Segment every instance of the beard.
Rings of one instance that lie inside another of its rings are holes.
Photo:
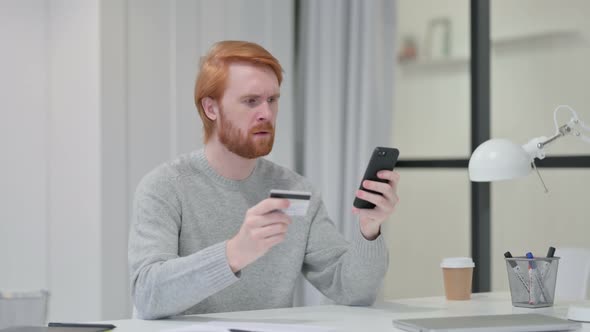
[[[271,152],[274,141],[274,126],[268,121],[258,124],[252,128],[245,135],[240,129],[236,127],[228,120],[223,115],[223,111],[220,109],[220,121],[218,130],[219,132],[219,140],[228,150],[246,159],[253,159],[267,155]],[[264,137],[255,137],[255,132],[265,131],[269,134]]]

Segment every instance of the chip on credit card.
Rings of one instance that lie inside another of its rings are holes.
[[[270,198],[279,198],[288,199],[290,202],[290,206],[286,209],[281,209],[284,213],[290,216],[306,216],[311,196],[311,192],[296,191],[284,190],[272,189],[270,192]]]

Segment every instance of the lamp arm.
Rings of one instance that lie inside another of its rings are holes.
[[[537,148],[542,149],[550,143],[551,143],[559,138],[572,133],[572,128],[569,124],[565,124],[558,128],[558,129],[557,133],[553,136],[543,141],[538,143]]]
[[[546,138],[545,136],[534,138],[524,145],[523,146],[526,152],[530,155],[532,160],[535,158],[544,159],[545,155],[544,149],[545,147],[559,138],[568,135],[572,135],[579,138],[590,145],[590,136],[584,135],[583,132],[588,132],[590,135],[590,127],[580,120],[576,112],[572,108],[567,105],[559,105],[554,112],[554,121],[556,132],[553,136]],[[561,126],[558,125],[557,118],[557,112],[561,109],[567,109],[572,113],[572,117],[569,122]]]
[[[583,141],[590,144],[590,137],[583,134],[584,131],[590,133],[590,126],[587,126],[584,122],[580,120],[576,112],[572,108],[567,105],[559,105],[554,111],[554,121],[556,132],[552,137],[548,138],[541,137],[532,140],[524,146],[523,146],[527,152],[531,157],[532,165],[538,176],[543,186],[546,194],[548,193],[548,189],[543,180],[535,164],[533,154],[540,159],[545,158],[544,147],[561,137],[568,135],[573,135],[579,138]],[[561,126],[558,125],[557,118],[557,112],[561,109],[566,109],[570,111],[572,115],[568,123]],[[532,146],[536,141],[536,149]]]
[[[570,106],[566,105],[559,105],[554,111],[554,122],[556,130],[556,135],[564,136],[570,134],[579,138],[586,143],[590,144],[590,136],[585,135],[584,132],[590,134],[590,127],[580,120],[577,113]],[[568,123],[560,127],[558,126],[557,117],[557,112],[561,109],[565,109],[570,111],[572,115]]]

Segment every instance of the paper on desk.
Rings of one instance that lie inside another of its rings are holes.
[[[256,332],[326,332],[335,331],[335,328],[297,324],[281,324],[261,323],[249,322],[227,321],[210,321],[212,322],[200,323],[180,328],[163,330],[163,332],[227,332],[231,329]]]

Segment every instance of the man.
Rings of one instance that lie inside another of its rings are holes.
[[[300,175],[260,157],[267,155],[272,150],[282,75],[281,64],[267,51],[257,44],[237,41],[222,41],[213,46],[202,62],[195,89],[195,102],[204,125],[205,148],[180,157],[159,167],[144,177],[137,189],[134,204],[134,217],[129,240],[129,262],[134,303],[140,318],[155,319],[174,315],[286,307],[291,306],[297,277],[301,273],[324,294],[338,303],[353,305],[371,305],[388,266],[388,253],[380,232],[381,225],[391,214],[398,200],[395,189],[400,176],[390,171],[383,171],[378,175],[389,183],[366,181],[363,187],[382,193],[383,197],[360,189],[356,195],[377,205],[373,210],[352,210],[360,216],[359,231],[351,243],[346,242],[331,222],[318,192]],[[282,212],[289,204],[288,200],[268,197],[271,189],[311,191],[312,197],[306,217],[290,217]]]

